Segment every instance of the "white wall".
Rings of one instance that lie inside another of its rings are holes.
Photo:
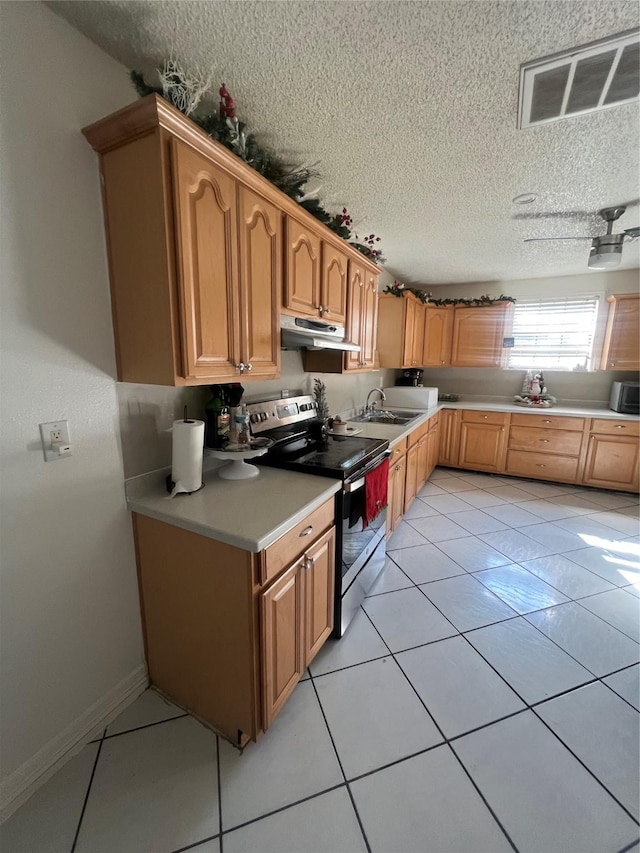
[[[503,282],[487,282],[433,286],[425,286],[426,290],[432,291],[434,298],[476,297],[485,294],[496,297],[502,294],[519,299],[571,296],[593,293],[607,295],[637,291],[639,286],[639,270],[625,270],[614,272],[591,272],[584,275]],[[463,368],[438,368],[425,370],[423,385],[435,385],[443,392],[465,395],[484,395],[511,396],[520,393],[524,371],[518,370]],[[549,392],[561,401],[575,400],[594,401],[608,401],[612,381],[623,379],[637,380],[637,374],[613,371],[573,372],[551,371],[545,370],[544,375]],[[594,353],[600,354],[609,305],[603,299],[599,314]],[[594,360],[599,364],[599,356]]]
[[[1,649],[2,718],[0,729],[4,804],[52,759],[64,752],[65,744],[122,693],[145,677],[130,517],[125,507],[108,284],[96,155],[79,132],[82,127],[135,99],[124,69],[40,3],[0,3],[1,104],[2,236],[0,263],[2,314]],[[38,422],[69,419],[74,450],[72,458],[45,464],[39,443]]]

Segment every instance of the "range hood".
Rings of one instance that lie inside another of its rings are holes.
[[[344,327],[331,324],[325,321],[308,318],[285,315],[280,316],[282,348],[297,349],[307,348],[311,350],[330,349],[353,352],[360,352],[360,346],[346,340]]]

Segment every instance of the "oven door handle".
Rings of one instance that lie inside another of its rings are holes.
[[[344,487],[344,492],[351,493],[363,488],[365,484],[365,476],[379,466],[384,460],[392,457],[394,451],[385,451],[385,453],[378,457],[376,459],[370,466],[366,468],[360,477],[356,480],[351,482],[349,481],[345,482]]]

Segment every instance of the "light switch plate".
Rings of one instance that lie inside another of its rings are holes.
[[[39,424],[42,445],[45,461],[50,462],[72,455],[72,449],[70,441],[70,437],[68,421],[64,420]]]

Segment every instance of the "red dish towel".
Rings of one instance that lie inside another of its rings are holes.
[[[388,501],[387,489],[388,485],[389,464],[389,460],[386,459],[372,471],[365,475],[365,510],[363,520],[363,527],[366,528],[378,515],[387,505]]]

